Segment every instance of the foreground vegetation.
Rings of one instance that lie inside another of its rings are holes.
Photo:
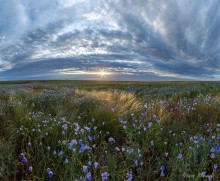
[[[159,82],[155,83],[115,82],[88,82],[50,81],[48,82],[34,82],[33,85],[16,88],[5,88],[0,91],[0,180],[130,180],[197,180],[208,179],[220,180],[220,87],[219,83],[197,82]]]

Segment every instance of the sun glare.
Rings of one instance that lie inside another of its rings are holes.
[[[99,76],[102,78],[106,77],[106,76],[108,73],[103,70],[102,69],[99,73]]]

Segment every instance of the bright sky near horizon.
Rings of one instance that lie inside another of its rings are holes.
[[[220,0],[214,0],[95,0],[0,0],[0,80],[45,79],[80,79],[131,80],[143,80],[147,81],[160,80],[220,80]]]

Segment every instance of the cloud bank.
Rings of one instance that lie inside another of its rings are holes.
[[[98,77],[93,73],[103,69],[111,73],[107,78],[113,80],[219,80],[220,76],[220,20],[220,2],[217,0],[178,0],[157,1],[149,0],[140,0],[136,1],[128,0],[43,0],[36,1],[28,0],[10,0],[6,1],[0,0],[1,5],[0,10],[0,76],[3,80],[34,79],[95,79]]]

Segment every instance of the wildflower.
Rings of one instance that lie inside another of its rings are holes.
[[[215,148],[218,153],[220,153],[220,147],[218,143],[215,143]]]
[[[68,163],[68,159],[66,158],[64,163],[68,164],[66,163]]]
[[[91,172],[87,173],[86,178],[89,180],[91,180],[92,176],[91,178],[91,173],[89,173]]]
[[[67,130],[68,126],[69,125],[65,124],[61,127],[65,130]]]
[[[88,164],[90,167],[92,165],[91,161],[88,161],[87,165]]]
[[[213,148],[209,151],[212,153],[216,152],[215,151],[215,148]]]
[[[82,143],[80,143],[80,151],[81,153],[85,151],[85,145]]]
[[[127,181],[132,181],[132,177],[133,177],[131,170],[128,174],[127,172],[126,179],[127,177]]]
[[[27,163],[27,158],[25,156],[23,159],[24,164],[25,163]]]
[[[21,153],[20,156],[24,163],[27,163],[27,158],[23,155],[25,154]]]
[[[59,156],[61,156],[63,153],[63,151],[61,150],[58,155]]]
[[[125,125],[124,124],[123,129],[127,129],[127,126]]]
[[[182,154],[180,152],[178,155],[179,160],[180,159],[182,158]]]
[[[130,154],[134,152],[134,150],[133,149],[129,149],[126,151]]]
[[[103,180],[107,180],[108,176],[109,176],[108,172],[105,172],[101,174],[102,180],[103,181]]]
[[[48,136],[48,132],[45,132],[45,136]]]
[[[214,164],[214,169],[217,169],[218,168],[218,164]]]
[[[50,150],[51,149],[49,145],[47,149]]]
[[[88,172],[88,166],[83,166],[83,170],[84,172]]]
[[[215,154],[213,152],[211,155],[211,158],[215,158]]]
[[[157,118],[156,120],[157,124],[160,124],[160,122]]]
[[[30,166],[29,169],[30,172],[34,171],[33,170],[32,166]]]
[[[160,169],[161,169],[161,175],[159,176],[164,177],[165,175],[164,170],[165,172],[165,166],[163,164]]]
[[[119,151],[121,150],[117,147],[115,147],[116,152],[117,151]]]
[[[49,169],[51,168],[47,168],[47,173],[49,178],[51,178],[53,176],[53,172]]]
[[[135,163],[137,167],[138,165],[138,160],[135,160]]]
[[[122,146],[122,152],[126,151],[125,150],[124,146],[123,148]]]
[[[107,140],[110,142],[115,142],[114,138],[111,137]]]
[[[153,123],[151,122],[149,122],[148,125],[148,127],[151,127]]]
[[[54,149],[53,155],[56,155],[57,153]]]
[[[88,140],[91,141],[92,139],[92,137],[90,136],[88,136]]]
[[[98,162],[94,162],[94,167],[97,168],[98,166]]]
[[[28,146],[31,146],[31,142],[28,142]]]
[[[201,175],[201,177],[205,177],[206,176],[206,172],[202,172]]]

